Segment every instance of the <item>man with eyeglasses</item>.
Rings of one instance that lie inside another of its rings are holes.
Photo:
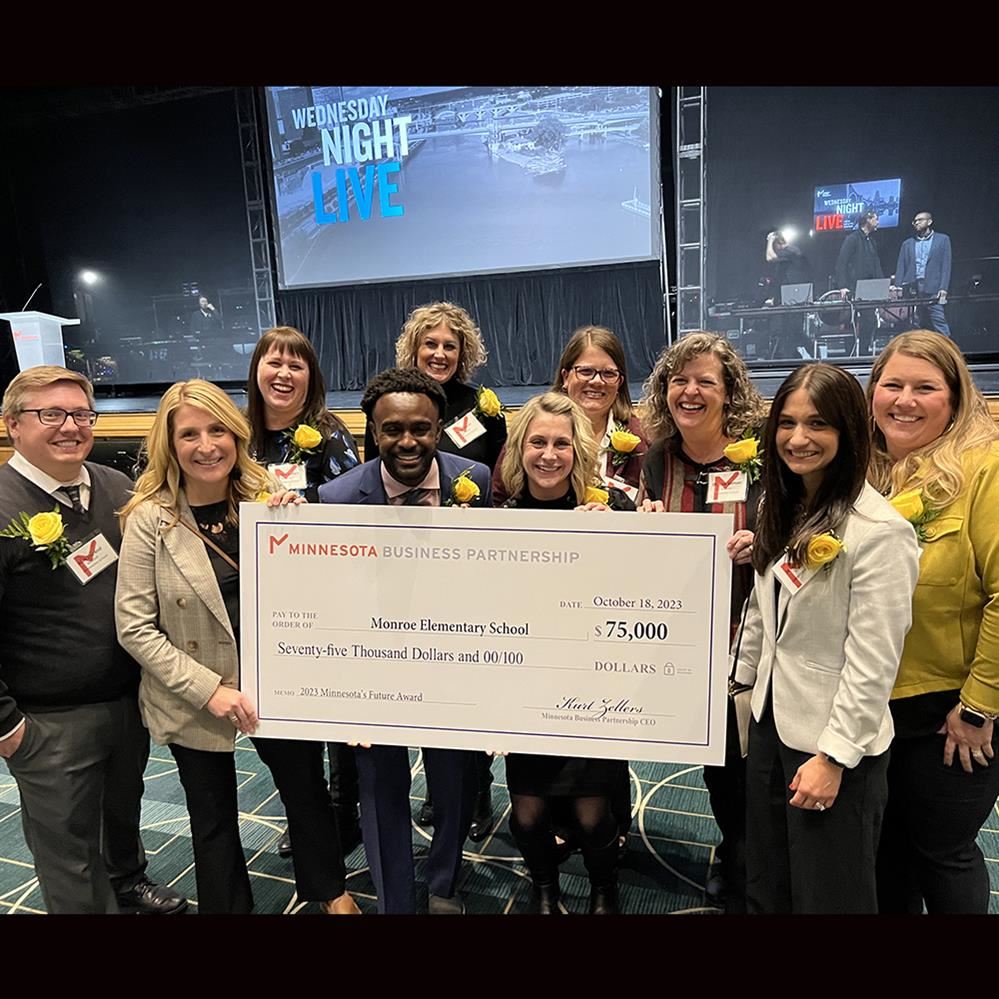
[[[900,249],[896,268],[895,283],[910,295],[914,294],[920,298],[934,297],[936,301],[918,307],[918,321],[921,326],[950,337],[950,328],[946,320],[944,308],[947,299],[951,273],[952,252],[950,239],[946,234],[935,232],[931,212],[921,211],[916,214],[912,224],[915,235],[905,240]]]
[[[149,737],[141,722],[137,702],[139,667],[117,643],[114,604],[120,532],[116,512],[127,500],[132,482],[119,471],[85,461],[93,447],[94,397],[86,377],[58,366],[37,366],[15,376],[3,398],[3,418],[16,452],[0,470],[0,529],[23,522],[22,515],[59,513],[36,524],[30,540],[9,532],[0,539],[0,752],[19,789],[23,833],[33,857],[43,899],[48,913],[116,913],[122,911],[163,914],[183,911],[188,902],[171,889],[154,883],[145,875],[146,859],[139,832],[143,774],[149,753]]]

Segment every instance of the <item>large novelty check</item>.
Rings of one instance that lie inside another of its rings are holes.
[[[716,764],[723,762],[729,625],[730,562],[724,549],[733,521],[725,515],[313,505],[276,509],[245,503],[241,508],[242,688],[258,705],[260,736]]]

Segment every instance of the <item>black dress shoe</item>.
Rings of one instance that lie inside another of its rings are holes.
[[[422,805],[416,822],[422,827],[434,826],[434,810],[432,801],[428,798]]]
[[[288,858],[292,856],[293,851],[290,832],[287,828],[278,841],[277,846],[278,855],[283,858]]]
[[[729,885],[722,871],[721,863],[715,863],[710,866],[705,887],[705,899],[710,904],[723,909],[726,905],[729,892]]]
[[[168,915],[182,913],[188,906],[187,900],[170,887],[156,884],[144,875],[136,883],[126,890],[117,893],[118,907],[123,911],[152,915]]]
[[[468,834],[468,838],[473,842],[478,843],[485,839],[493,827],[494,817],[490,790],[486,790],[479,793],[477,798]]]
[[[615,883],[604,887],[592,886],[590,896],[588,913],[594,915],[619,914],[617,886]]]
[[[559,905],[560,890],[557,882],[546,884],[533,884],[528,912],[532,914],[555,915],[562,914]]]

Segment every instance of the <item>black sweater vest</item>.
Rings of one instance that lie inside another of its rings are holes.
[[[53,570],[48,557],[21,539],[0,538],[0,735],[5,734],[19,722],[22,710],[45,711],[113,700],[138,690],[139,668],[117,642],[115,622],[116,562],[83,586],[65,564]],[[127,500],[131,483],[122,472],[87,462],[91,480],[89,511],[79,515],[7,465],[0,467],[0,530],[25,511],[30,516],[59,507],[68,541],[75,543],[102,533],[117,553],[120,549],[121,535],[115,513]]]

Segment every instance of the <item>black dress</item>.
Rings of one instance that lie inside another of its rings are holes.
[[[309,503],[318,503],[318,487],[360,464],[355,441],[349,431],[337,423],[331,433],[323,432],[324,440],[320,445],[303,456],[306,474],[307,488],[302,492]],[[261,442],[254,442],[250,455],[259,464],[265,467],[271,464],[284,464],[292,447],[287,431],[298,424],[293,424],[290,428],[275,430],[265,430]]]
[[[444,429],[438,444],[438,450],[460,456],[487,465],[492,471],[507,437],[506,420],[502,413],[494,417],[476,416],[487,432],[461,447],[446,432],[447,428],[475,409],[478,389],[452,379],[442,385],[447,399],[443,420]],[[370,422],[365,431],[364,446],[365,462],[379,457]]]
[[[507,785],[510,793],[546,797],[584,797],[595,796],[610,797],[623,780],[628,781],[628,761],[620,760],[511,753],[506,760]],[[536,500],[526,490],[520,497],[512,497],[503,504],[503,508],[573,510],[578,503],[571,489],[563,498],[551,501]],[[611,490],[611,501],[608,505],[613,509],[635,509],[627,497],[616,490]]]

